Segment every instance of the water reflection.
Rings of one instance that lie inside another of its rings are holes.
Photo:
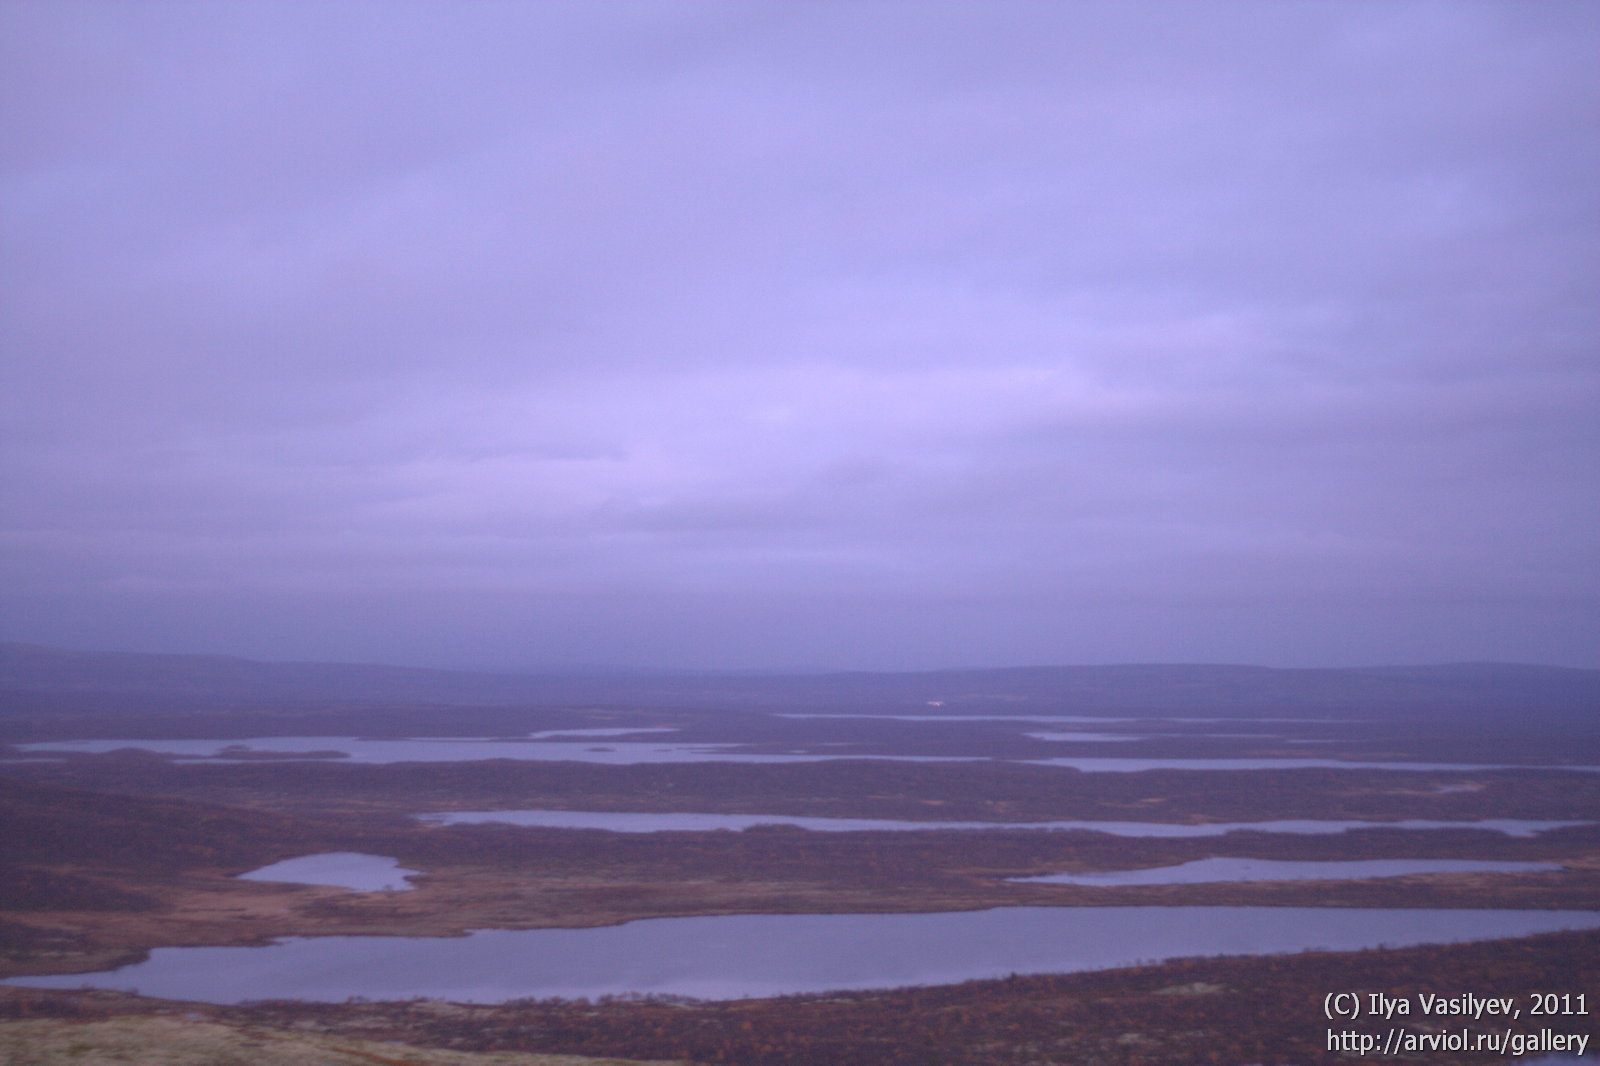
[[[659,741],[612,741],[608,737],[648,732],[630,729],[618,734],[606,730],[606,745],[535,737],[590,735],[584,731],[563,731],[519,738],[466,737],[383,739],[348,737],[266,737],[243,740],[191,739],[157,740],[106,739],[34,742],[14,746],[31,758],[48,758],[55,753],[100,754],[127,748],[190,759],[222,762],[243,761],[272,755],[338,759],[364,763],[473,761],[492,759],[587,762],[620,765],[672,762],[799,763],[843,759],[870,759],[924,762],[988,761],[985,757],[773,753],[754,753],[735,743],[670,744]],[[1019,760],[1030,764],[1070,767],[1089,772],[1134,772],[1153,769],[1230,770],[1313,768],[1376,769],[1426,771],[1478,771],[1504,769],[1600,770],[1596,766],[1526,767],[1504,764],[1456,764],[1285,758],[1063,758]]]
[[[1559,827],[1593,824],[1589,822],[1492,819],[1469,822],[1410,820],[1392,822],[1293,820],[1241,823],[1216,823],[1196,825],[1108,821],[988,822],[952,821],[947,822],[803,817],[789,815],[613,812],[548,810],[429,812],[414,817],[434,825],[496,823],[545,828],[595,829],[635,833],[682,831],[743,830],[758,825],[785,824],[816,831],[941,830],[1028,829],[1065,831],[1086,830],[1131,837],[1206,837],[1241,831],[1305,834],[1331,834],[1359,828],[1430,829],[1483,829],[1524,837]]]
[[[288,940],[268,947],[168,948],[154,950],[148,961],[112,972],[12,979],[8,984],[36,987],[137,989],[144,995],[225,1003],[273,997],[337,1001],[358,995],[376,999],[431,998],[496,1003],[512,998],[661,993],[717,998],[954,982],[1017,973],[1063,972],[1127,965],[1177,956],[1274,953],[1316,948],[1335,950],[1500,938],[1600,926],[1596,912],[1325,908],[1109,907],[1105,908],[1015,908],[936,914],[754,915],[659,919],[593,929],[484,930],[459,938],[335,937]]]
[[[1366,879],[1428,873],[1515,872],[1557,871],[1563,868],[1559,864],[1503,861],[1393,859],[1354,861],[1287,861],[1214,857],[1175,865],[1129,870],[1065,873],[1007,880],[1026,882],[1102,886],[1261,881]]]
[[[1148,739],[1144,735],[1092,733],[1086,732],[1025,732],[1020,735],[1029,738],[1054,742],[1127,742]]]
[[[409,890],[413,888],[404,878],[422,871],[401,868],[395,858],[348,852],[335,852],[305,856],[278,862],[237,876],[242,880],[284,882],[341,887],[363,892]]]
[[[1377,762],[1353,760],[1283,758],[1082,758],[1065,757],[1047,759],[1025,760],[1031,764],[1068,767],[1087,772],[1136,772],[1155,769],[1220,770],[1294,769],[1306,768],[1371,769],[1406,771],[1475,771],[1508,769],[1600,771],[1600,766],[1520,766],[1509,764],[1460,764],[1405,762]]]
[[[668,744],[657,741],[612,741],[608,730],[604,746],[582,741],[566,742],[532,737],[508,739],[479,737],[382,739],[347,737],[268,737],[234,741],[212,740],[98,740],[31,743],[16,747],[30,753],[69,752],[96,754],[128,748],[206,761],[246,761],[263,753],[339,759],[362,763],[479,761],[489,759],[510,759],[540,761],[575,761],[617,764],[717,761],[766,762],[817,761],[838,756],[763,755],[737,752],[734,744]],[[551,735],[569,736],[580,735],[577,731],[562,731]]]

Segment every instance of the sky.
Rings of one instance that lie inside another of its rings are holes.
[[[580,664],[705,669],[814,667],[885,670],[1130,661],[1340,666],[1485,660],[1600,667],[1600,4],[1584,2],[1092,3],[107,3],[0,0],[0,586],[0,638],[64,647],[522,670]]]

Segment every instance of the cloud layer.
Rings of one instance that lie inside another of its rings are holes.
[[[574,662],[741,667],[799,663],[890,668],[1142,659],[1327,664],[1491,658],[1594,665],[1598,606],[1600,84],[1593,76],[1600,15],[1591,4],[477,4],[161,5],[14,3],[2,9],[5,635],[80,646],[515,667]]]

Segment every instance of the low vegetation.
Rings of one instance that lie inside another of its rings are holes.
[[[486,1053],[563,1054],[758,1066],[994,1066],[1006,1064],[1097,1066],[1336,1063],[1348,1058],[1327,1050],[1329,1028],[1381,1032],[1385,1022],[1331,1023],[1322,1012],[1329,991],[1383,992],[1391,996],[1474,992],[1503,995],[1600,988],[1600,932],[1550,934],[1510,941],[1355,952],[1179,960],[1153,966],[1066,975],[1034,976],[877,992],[839,992],[755,1000],[704,1002],[671,998],[516,1002],[495,1006],[414,1001],[379,1003],[264,1002],[233,1007],[170,1003],[111,993],[0,989],[0,1031],[50,1018],[86,1033],[93,1022],[136,1015],[187,1018],[216,1042],[218,1030],[239,1034],[293,1034],[317,1047],[379,1049],[384,1061],[465,1065],[482,1060],[406,1058],[395,1047]],[[1596,1034],[1596,1014],[1557,1021],[1564,1032]],[[1419,1055],[1410,1061],[1489,1063],[1499,1056]],[[1450,1027],[1486,1032],[1502,1023],[1450,1020]]]
[[[1469,821],[1498,818],[1600,822],[1600,774],[1547,769],[1389,770],[1368,768],[1090,773],[1010,761],[930,762],[845,759],[799,764],[699,763],[621,765],[514,761],[377,765],[276,758],[213,765],[128,752],[0,764],[0,975],[89,973],[136,961],[156,946],[259,944],[284,935],[453,935],[469,929],[604,925],[651,917],[728,914],[929,912],[1005,906],[1213,905],[1590,909],[1600,900],[1600,825],[1580,825],[1523,837],[1464,827],[1419,831],[1375,827],[1324,836],[1250,832],[1187,839],[1030,830],[826,833],[773,824],[749,830],[636,834],[478,824],[434,828],[411,817],[419,812],[525,808],[994,822],[1069,820],[1194,824],[1292,819]],[[1192,960],[1103,973],[1024,977],[941,987],[707,1003],[672,1000],[515,1003],[492,1007],[424,1002],[205,1006],[116,994],[0,989],[0,1058],[21,1062],[554,1064],[542,1056],[776,1066],[1331,1062],[1320,998],[1329,990],[1503,994],[1594,991],[1600,933],[1571,933],[1518,941],[1332,955]],[[0,717],[0,739],[14,742],[100,736],[113,718],[118,736],[401,735],[501,735],[533,729],[681,726],[675,740],[733,740],[787,751],[805,729],[764,715],[699,709],[344,706],[215,709],[201,701],[133,713],[56,692]],[[1369,880],[1092,887],[1010,881],[1043,873],[1169,865],[1213,856],[1299,860],[1438,858],[1555,862],[1561,870],[1535,873],[1431,874]],[[330,887],[237,880],[236,874],[286,858],[325,851],[380,853],[420,871],[414,891],[361,893]],[[858,753],[950,754],[969,742],[998,757],[1041,742],[989,726],[941,726],[917,740],[904,724],[850,724]],[[1372,726],[1351,741],[1367,758],[1430,761],[1421,718]],[[1516,759],[1592,759],[1593,737],[1522,728]],[[1168,735],[1145,743],[1144,755],[1221,754],[1228,738]],[[1306,754],[1289,741],[1244,738],[1236,754]],[[1500,741],[1482,730],[1458,754]],[[1300,739],[1330,727],[1307,720]],[[1563,703],[1560,724],[1579,721]]]

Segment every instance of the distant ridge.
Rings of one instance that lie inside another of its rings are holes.
[[[73,651],[25,644],[0,643],[0,702],[15,710],[51,695],[50,703],[83,703],[105,711],[114,696],[147,709],[151,699],[217,706],[418,704],[814,707],[923,709],[923,713],[1107,713],[1335,716],[1411,714],[1433,717],[1469,712],[1522,713],[1600,721],[1600,670],[1490,663],[1361,668],[1289,669],[1233,665],[1175,664],[1033,667],[893,673],[715,674],[587,673],[509,674],[339,663],[264,662],[230,656]]]

